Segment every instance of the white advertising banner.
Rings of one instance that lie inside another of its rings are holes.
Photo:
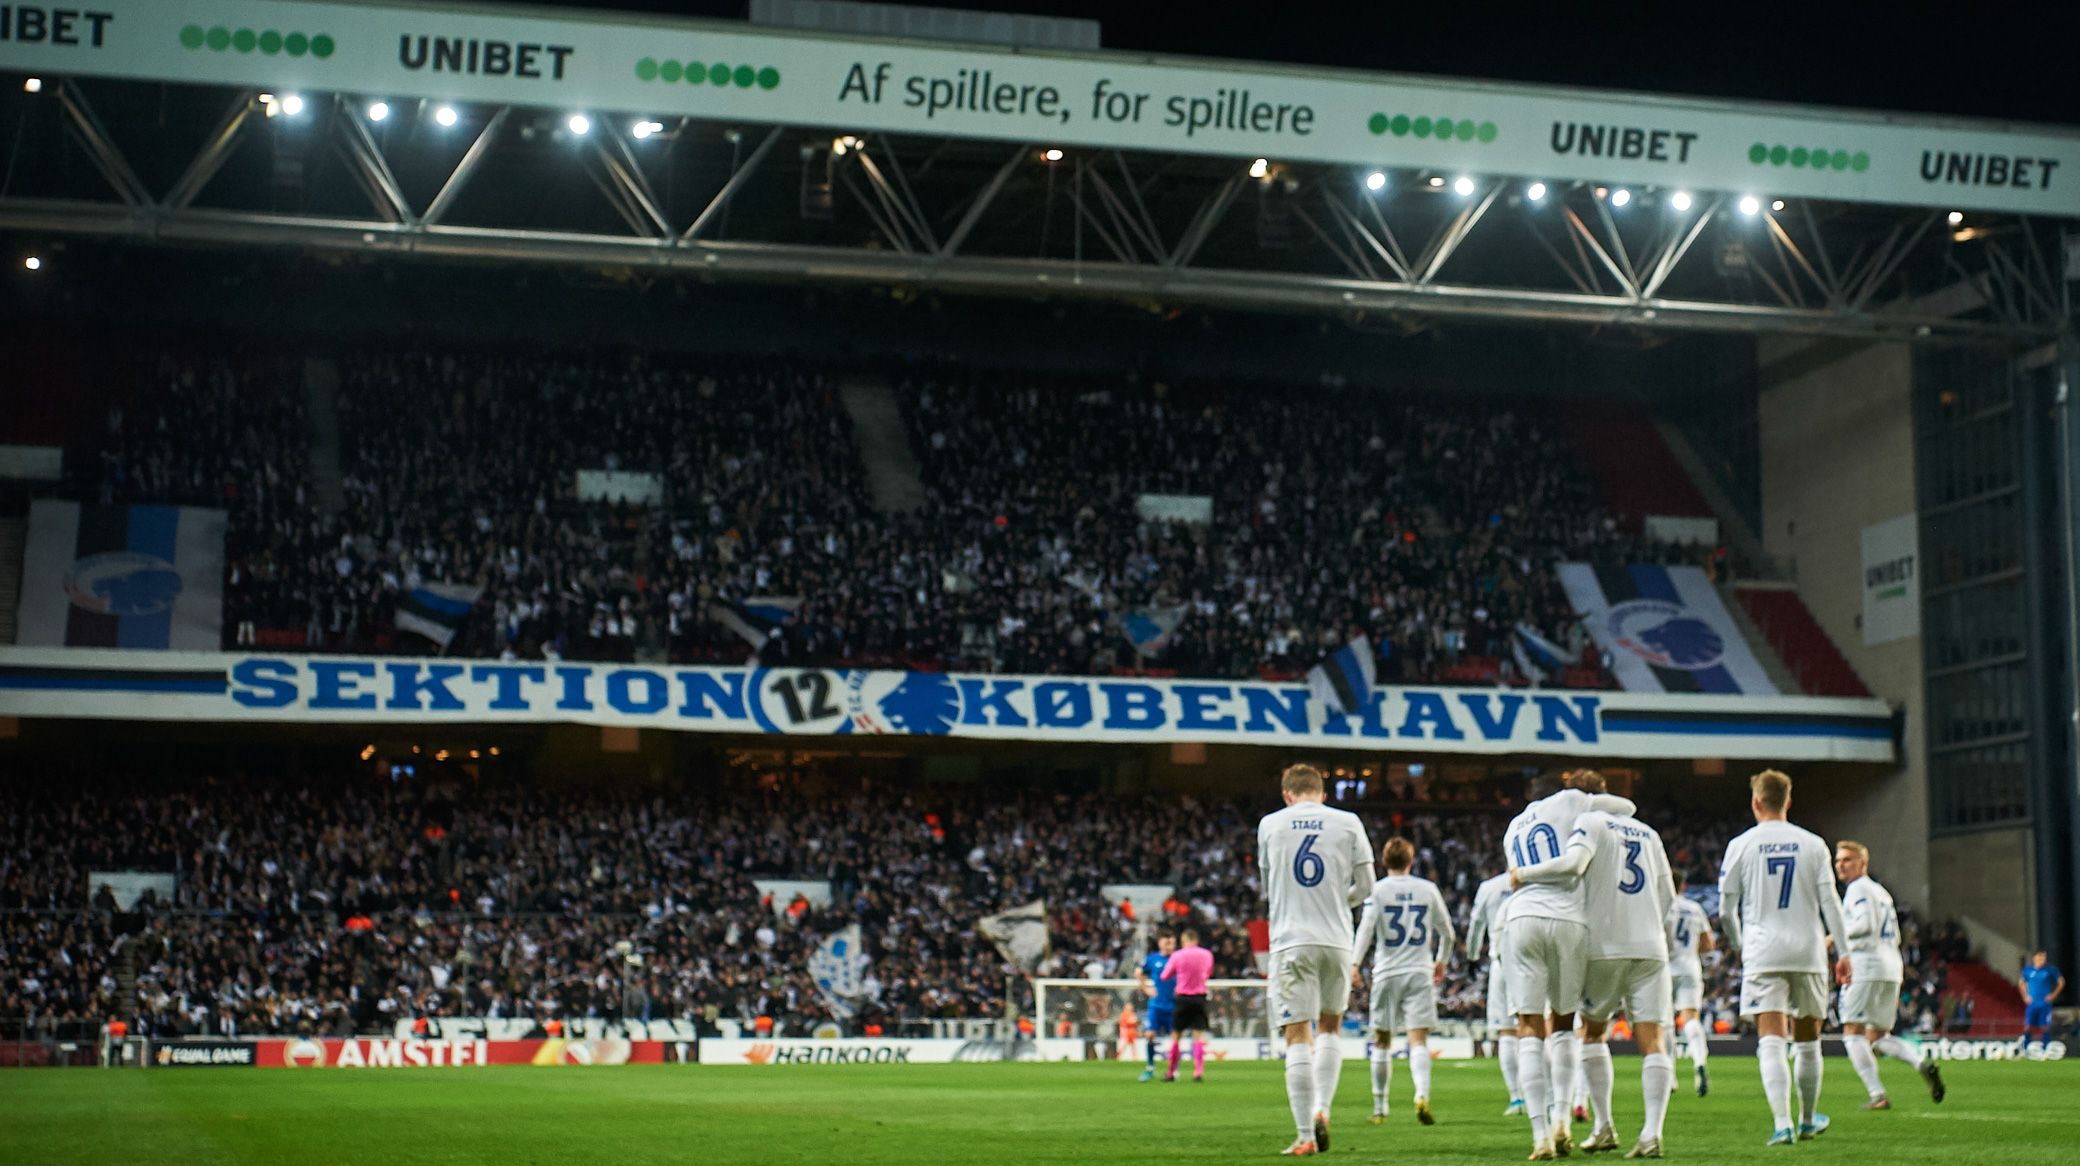
[[[1193,742],[1455,754],[1890,761],[1893,754],[1890,710],[1876,699],[1403,687],[1376,687],[1354,714],[1323,705],[1304,683],[916,673],[859,670],[686,667],[588,663],[0,648],[0,716],[244,722],[414,725],[575,723],[676,731],[828,737],[902,735],[1006,741],[1150,744]]]
[[[1920,635],[1920,591],[1918,553],[1918,515],[1911,513],[1863,528],[1861,539],[1862,579],[1862,631],[1865,645],[1877,645]]]
[[[595,502],[632,503],[649,506],[661,504],[664,499],[664,487],[662,477],[656,473],[606,470],[578,470],[575,479],[575,494],[580,501]]]
[[[71,74],[376,97],[529,105],[604,115],[678,116],[860,133],[891,132],[1088,148],[1140,150],[1687,188],[1691,190],[2065,216],[2080,214],[2080,133],[2050,128],[1560,88],[1096,52],[1075,54],[809,34],[651,16],[561,13],[442,4],[308,3],[289,0],[100,0],[86,7],[0,5],[0,68],[13,73]]]

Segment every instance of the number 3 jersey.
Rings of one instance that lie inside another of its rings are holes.
[[[1354,814],[1315,802],[1299,802],[1263,817],[1258,828],[1258,870],[1269,905],[1268,916],[1271,952],[1306,946],[1334,947],[1347,954],[1353,947],[1352,908],[1358,900],[1352,894],[1357,872],[1363,870],[1369,879],[1372,861],[1369,839],[1361,820]]]
[[[1727,848],[1721,880],[1721,922],[1729,944],[1740,948],[1744,974],[1781,972],[1824,973],[1829,969],[1825,940],[1831,933],[1840,952],[1850,950],[1829,849],[1817,835],[1782,820],[1765,821],[1734,839]]]
[[[1881,982],[1899,983],[1903,977],[1903,963],[1899,946],[1899,931],[1895,904],[1888,891],[1867,875],[1850,883],[1844,894],[1844,910],[1849,940],[1848,953],[1852,962],[1852,983]]]
[[[1657,832],[1637,821],[1592,811],[1580,817],[1569,848],[1586,848],[1590,857],[1581,877],[1590,932],[1591,960],[1628,959],[1668,960],[1665,921],[1674,895],[1673,882],[1663,844]]]
[[[1353,953],[1354,961],[1364,959],[1368,945],[1372,951],[1371,972],[1376,979],[1407,973],[1431,974],[1434,961],[1447,957],[1456,939],[1447,907],[1437,886],[1429,880],[1409,875],[1389,875],[1376,881],[1365,905]]]

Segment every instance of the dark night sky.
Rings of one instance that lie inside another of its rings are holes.
[[[1669,0],[1661,4],[1565,0],[1534,6],[1440,0],[1316,4],[1235,0],[951,0],[934,6],[1098,19],[1106,48],[1392,71],[2080,125],[2080,6],[2069,0],[1956,0],[1950,4],[1778,0]],[[740,19],[747,0],[558,0],[556,6]]]

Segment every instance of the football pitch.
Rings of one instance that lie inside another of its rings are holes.
[[[1277,1063],[1213,1064],[1205,1085],[1140,1083],[1126,1066],[1078,1064],[898,1066],[524,1068],[408,1071],[16,1070],[0,1073],[0,1160],[12,1163],[602,1163],[803,1162],[832,1163],[1148,1163],[1273,1161],[1292,1135]],[[1822,1139],[1788,1149],[1764,1150],[1769,1121],[1752,1059],[1716,1060],[1712,1094],[1701,1100],[1684,1088],[1673,1100],[1667,1130],[1668,1158],[1699,1163],[1787,1158],[1871,1162],[2071,1163],[2080,1159],[2080,1063],[1946,1063],[1949,1099],[1937,1107],[1903,1066],[1887,1067],[1893,1111],[1862,1113],[1863,1093],[1845,1059],[1831,1058],[1821,1107],[1836,1123]],[[1433,1101],[1440,1123],[1425,1129],[1414,1122],[1406,1065],[1397,1065],[1394,1116],[1382,1127],[1368,1125],[1369,1085],[1362,1062],[1350,1062],[1342,1076],[1331,1158],[1499,1163],[1523,1160],[1529,1148],[1525,1122],[1500,1116],[1505,1100],[1493,1061],[1438,1063]],[[1624,1147],[1630,1147],[1639,1120],[1638,1061],[1620,1059],[1616,1107]]]

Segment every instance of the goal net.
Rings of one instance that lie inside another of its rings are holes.
[[[1038,979],[1034,980],[1036,1023],[1043,1036],[1115,1044],[1130,1032],[1136,1040],[1145,1033],[1149,998],[1134,979]],[[1210,1035],[1219,1038],[1268,1040],[1271,1034],[1267,981],[1260,979],[1209,980],[1207,1006]]]

